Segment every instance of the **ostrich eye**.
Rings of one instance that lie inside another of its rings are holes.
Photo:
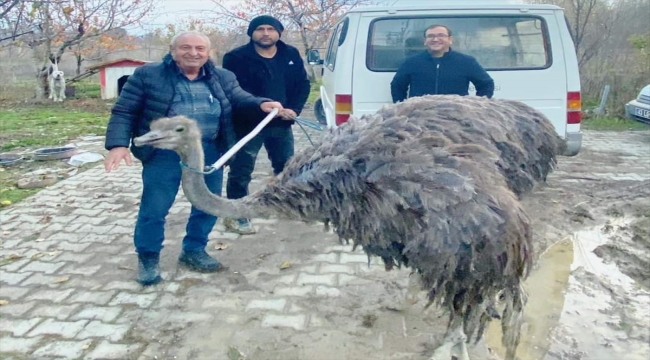
[[[184,131],[186,129],[182,126],[178,126],[175,128],[175,132],[179,132],[179,133]]]

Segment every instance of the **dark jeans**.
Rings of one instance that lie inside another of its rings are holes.
[[[248,195],[248,188],[254,168],[257,156],[262,146],[265,147],[275,175],[279,174],[283,170],[286,163],[294,154],[294,140],[291,126],[274,126],[264,128],[261,132],[237,152],[232,161],[229,167],[229,173],[227,183],[227,197],[230,199],[237,199]]]
[[[163,247],[165,219],[177,195],[181,179],[180,157],[176,153],[170,150],[156,149],[150,160],[143,163],[142,179],[143,183],[143,191],[134,236],[134,244],[138,253],[147,252],[160,252]],[[183,250],[197,250],[204,249],[208,241],[208,236],[217,221],[216,217],[203,212],[192,206],[186,229],[186,235],[183,240]],[[205,176],[205,180],[208,187],[213,193],[221,195],[223,176],[223,171],[219,170]],[[220,155],[213,142],[203,142],[206,165],[210,165],[216,161]]]

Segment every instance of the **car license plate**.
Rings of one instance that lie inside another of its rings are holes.
[[[635,108],[635,115],[638,116],[645,118],[650,119],[650,110],[643,109],[639,108]]]

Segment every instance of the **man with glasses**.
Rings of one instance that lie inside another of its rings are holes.
[[[394,103],[404,101],[407,97],[411,97],[435,94],[455,94],[463,96],[468,95],[469,83],[473,84],[476,89],[476,95],[491,98],[494,92],[494,81],[483,68],[474,57],[460,53],[451,49],[453,39],[451,30],[443,25],[431,25],[424,32],[424,44],[427,50],[406,59],[398,69],[391,83],[391,94]]]

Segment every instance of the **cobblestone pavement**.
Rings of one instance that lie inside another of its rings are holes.
[[[161,264],[165,281],[156,287],[143,288],[135,282],[136,257],[132,245],[132,234],[141,189],[140,166],[125,167],[108,174],[98,166],[41,191],[37,195],[0,212],[0,359],[326,359],[421,359],[422,344],[440,334],[441,326],[431,328],[431,322],[419,315],[422,309],[398,313],[373,311],[402,297],[409,272],[402,270],[387,273],[375,258],[370,263],[364,254],[338,244],[333,234],[322,232],[322,225],[283,221],[254,219],[259,234],[246,236],[223,233],[220,222],[212,233],[208,250],[226,265],[228,269],[216,274],[197,274],[178,267],[176,262],[189,208],[188,202],[180,195],[170,213]],[[556,175],[570,181],[580,181],[580,177],[638,180],[650,179],[650,133],[587,133],[583,145],[583,155],[563,160],[564,166]],[[600,152],[621,152],[621,163],[597,168],[590,167],[589,159]],[[261,152],[252,186],[257,187],[268,178],[271,166]],[[304,135],[296,128],[296,148],[310,146]]]

